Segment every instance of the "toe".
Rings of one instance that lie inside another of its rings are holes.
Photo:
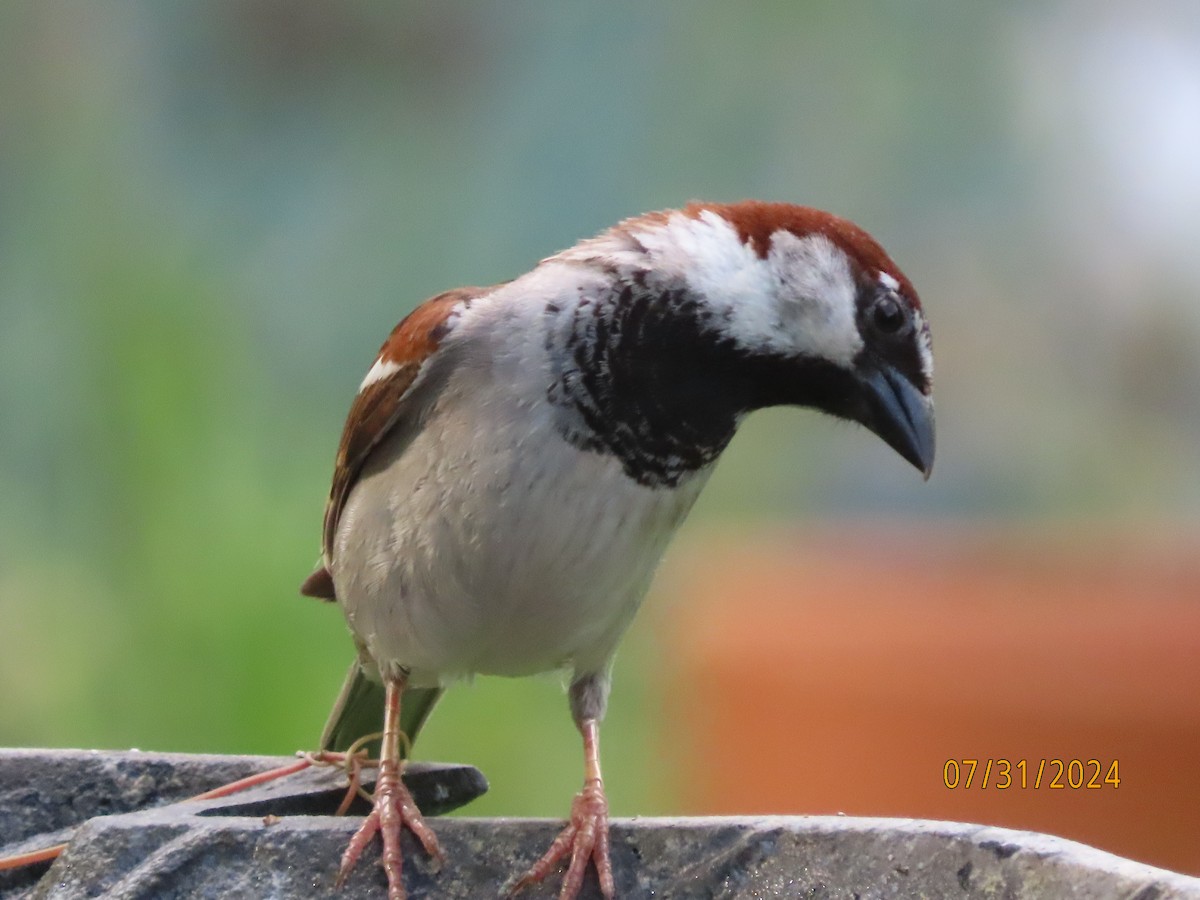
[[[376,811],[372,811],[352,837],[342,856],[338,874],[334,885],[340,888],[356,865],[361,855],[379,829],[379,816]]]
[[[387,877],[388,887],[388,900],[406,900],[406,894],[403,883],[403,859],[401,847],[401,820],[397,812],[394,817],[384,816],[385,821],[381,828],[383,848],[382,855],[382,864]]]
[[[582,888],[587,865],[591,857],[592,846],[588,835],[581,829],[578,833],[572,851],[570,864],[564,877],[559,896],[560,900],[574,900]]]
[[[606,820],[603,826],[598,832],[595,846],[592,853],[592,858],[596,866],[601,892],[604,897],[610,900],[615,897],[615,883],[610,854],[610,838]]]

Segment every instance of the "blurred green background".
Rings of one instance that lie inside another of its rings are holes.
[[[831,208],[872,230],[918,285],[932,321],[938,364],[939,466],[927,486],[871,436],[795,410],[757,414],[736,440],[685,532],[853,516],[1020,521],[1196,521],[1200,506],[1200,326],[1195,252],[1200,243],[1200,5],[1164,0],[1013,2],[495,4],[287,0],[91,3],[25,1],[0,5],[0,745],[281,753],[313,746],[352,651],[339,611],[296,594],[318,556],[320,520],[338,434],[352,394],[385,334],[418,301],[447,287],[507,280],[543,257],[626,216],[695,199],[774,198]],[[418,746],[418,756],[476,762],[494,782],[476,813],[563,815],[582,769],[559,678],[484,680],[452,691]],[[662,667],[644,620],[621,652],[604,744],[615,814],[673,810]],[[686,598],[663,598],[661,587],[648,603],[686,616]]]

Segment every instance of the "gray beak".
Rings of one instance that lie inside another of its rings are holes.
[[[884,365],[863,371],[859,376],[868,411],[862,422],[928,478],[931,472],[935,453],[935,423],[932,399],[924,394],[894,368]]]

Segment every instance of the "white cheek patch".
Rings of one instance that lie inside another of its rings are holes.
[[[684,280],[700,293],[718,304],[754,306],[756,299],[760,301],[770,285],[769,273],[751,246],[743,242],[732,225],[714,212],[705,209],[697,218],[674,213],[665,225],[636,233],[637,240],[655,260],[655,266],[670,278]]]
[[[709,209],[692,216],[674,212],[665,223],[657,222],[632,230],[627,237],[608,235],[560,255],[560,259],[578,258],[579,249],[587,250],[584,258],[602,258],[611,263],[628,263],[644,270],[662,288],[685,284],[705,299],[728,335],[749,352],[818,357],[849,367],[863,345],[856,323],[856,286],[846,254],[825,236],[812,233],[801,238],[783,229],[773,234],[767,259],[760,258],[752,245],[742,240],[733,224]]]
[[[831,358],[835,361],[850,360],[860,347],[854,320],[854,288],[846,257],[821,235],[799,239],[787,231],[775,234],[767,260],[760,258],[751,245],[743,241],[732,224],[712,211],[704,211],[696,218],[674,214],[666,226],[637,234],[638,241],[655,257],[656,266],[687,283],[701,295],[724,322],[730,336],[743,348],[755,353],[805,354]]]
[[[863,347],[856,320],[857,287],[846,254],[824,235],[814,234],[798,237],[790,232],[781,231],[774,233],[766,262],[775,278],[775,288],[768,295],[773,301],[777,327],[776,345],[787,352],[824,359],[849,368]]]
[[[381,357],[377,359],[366,375],[359,389],[359,394],[368,387],[373,384],[387,378],[400,369],[400,365],[393,361],[386,360]]]

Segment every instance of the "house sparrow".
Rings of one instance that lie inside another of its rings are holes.
[[[301,590],[341,604],[359,655],[325,742],[344,744],[370,730],[361,713],[381,714],[376,681],[383,684],[381,759],[373,810],[351,841],[339,871],[340,883],[378,831],[391,899],[404,897],[399,834],[406,826],[439,861],[441,849],[400,779],[402,730],[412,736],[447,683],[476,673],[517,677],[560,668],[570,669],[569,708],[583,741],[585,777],[566,826],[543,857],[513,884],[514,892],[568,863],[560,896],[575,898],[592,861],[604,896],[614,896],[598,736],[607,701],[613,652],[641,602],[660,558],[746,413],[783,404],[814,408],[865,425],[928,477],[934,456],[931,339],[918,297],[907,278],[867,232],[829,213],[789,204],[748,201],[732,204],[699,203],[633,218],[543,261],[522,277],[493,287],[452,289],[423,303],[393,330],[363,380],[343,432],[324,522],[323,563]]]

